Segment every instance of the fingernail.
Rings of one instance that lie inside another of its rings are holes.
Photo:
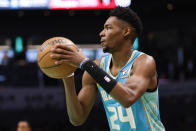
[[[57,60],[56,62],[55,60],[55,64],[58,64]]]
[[[53,57],[52,53],[50,56],[51,57]]]

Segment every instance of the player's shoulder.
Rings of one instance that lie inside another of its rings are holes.
[[[156,67],[155,59],[153,58],[154,57],[145,53],[143,53],[138,57],[136,58],[133,64],[133,66],[138,67],[138,66],[141,67],[141,66],[147,68],[151,68],[155,69]]]

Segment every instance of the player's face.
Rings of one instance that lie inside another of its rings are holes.
[[[104,52],[109,52],[111,53],[118,49],[120,44],[122,43],[124,39],[123,34],[122,21],[117,18],[117,17],[112,16],[110,17],[106,20],[106,21],[104,25],[104,29],[100,32],[101,41],[101,45],[103,49]]]
[[[30,131],[30,129],[28,124],[29,123],[25,122],[22,121],[18,123],[17,131]]]

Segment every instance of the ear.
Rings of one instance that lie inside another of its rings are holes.
[[[125,39],[126,39],[130,38],[131,32],[131,28],[130,27],[126,27],[125,29],[124,27],[124,31],[123,35]]]

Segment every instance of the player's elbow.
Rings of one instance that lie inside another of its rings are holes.
[[[121,105],[125,108],[129,108],[133,103],[132,101],[127,101],[125,102]]]
[[[123,103],[122,101],[122,106],[125,108],[129,108],[133,103],[134,105],[135,100],[136,102],[136,96],[137,98],[136,94],[132,93],[131,95],[127,95],[124,99]]]

